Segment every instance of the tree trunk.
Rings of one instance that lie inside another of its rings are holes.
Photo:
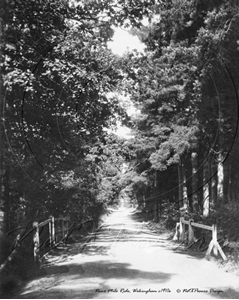
[[[154,206],[154,221],[157,222],[158,222],[158,203],[156,199]]]
[[[150,204],[149,200],[145,200],[147,201],[146,204],[146,214],[149,219],[150,217]]]
[[[158,197],[155,198],[154,207],[154,221],[157,222],[158,222]],[[155,195],[157,192],[157,184],[158,180],[157,171],[156,169],[155,174],[154,187]]]
[[[180,205],[178,206],[183,207],[183,186],[182,171],[181,166],[182,165],[178,164],[178,194],[179,200],[178,198],[179,204]]]
[[[226,163],[224,169],[224,203],[226,203],[230,202],[230,198],[231,198],[230,194],[231,180],[231,163],[230,158],[229,158]]]
[[[209,192],[209,181],[208,183],[209,177],[209,166],[208,161],[205,161],[203,167],[203,217],[208,217],[209,215],[209,207],[210,203]]]
[[[197,212],[199,208],[198,201],[198,193],[197,191],[198,187],[198,183],[197,166],[197,154],[198,153],[194,152],[191,154],[192,170],[192,206],[193,212]]]
[[[218,179],[217,184],[217,198],[218,206],[219,206],[223,203],[224,195],[224,174],[223,157],[221,151],[218,156],[218,170],[217,175]]]
[[[143,208],[146,212],[146,197],[147,193],[146,196],[144,193],[143,198]]]
[[[212,208],[215,208],[217,201],[217,169],[216,171],[217,166],[214,164],[210,163],[210,170],[209,168],[210,174],[210,179],[211,177],[210,186],[210,204]]]
[[[231,191],[231,201],[235,203],[236,204],[238,200],[237,194],[238,195],[239,193],[238,185],[239,179],[239,177],[236,171],[236,169],[234,165],[232,165],[231,168],[231,189],[230,187]]]
[[[5,171],[3,179],[3,187],[2,185],[3,193],[3,197],[4,215],[4,222],[3,229],[6,234],[10,229],[11,225],[10,227],[10,185],[9,187],[10,179],[10,171],[8,167],[6,165],[5,167]]]
[[[187,193],[186,178],[185,169],[184,164],[179,164],[178,167],[178,172],[179,190],[179,196],[180,206],[184,208],[186,210],[188,210],[188,197]]]
[[[183,184],[183,203],[185,208],[188,209],[188,195],[187,191],[186,178],[185,168],[183,164],[182,166],[182,170]]]

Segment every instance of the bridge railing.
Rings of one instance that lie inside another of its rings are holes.
[[[193,243],[197,242],[197,240],[194,235],[194,231],[193,227],[199,228],[204,230],[208,230],[212,232],[212,238],[210,242],[206,253],[206,257],[210,256],[210,255],[213,250],[214,255],[217,256],[219,252],[224,261],[225,260],[228,259],[227,258],[218,242],[217,235],[217,225],[213,224],[212,226],[196,223],[191,219],[187,221],[182,217],[181,216],[180,221],[176,224],[176,231],[173,240],[184,241],[186,236],[184,235],[186,234],[185,229],[185,225],[189,226],[188,227],[188,235],[187,239],[189,244],[193,244]]]

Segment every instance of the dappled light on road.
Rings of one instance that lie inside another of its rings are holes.
[[[57,256],[48,256],[49,261],[48,266],[44,268],[44,276],[29,282],[18,296],[22,298],[117,298],[219,298],[224,298],[233,295],[238,295],[237,279],[231,275],[225,273],[214,264],[202,258],[194,257],[187,254],[183,255],[174,251],[172,245],[167,236],[153,233],[146,227],[144,222],[137,221],[135,217],[135,210],[123,206],[118,209],[111,211],[100,230],[96,232],[95,236],[81,252],[82,244],[71,245],[68,250]],[[198,289],[196,292],[185,291],[193,288]]]

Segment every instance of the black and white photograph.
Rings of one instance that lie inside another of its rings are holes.
[[[239,0],[0,0],[0,253],[0,299],[239,299]]]

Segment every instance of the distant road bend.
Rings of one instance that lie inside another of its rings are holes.
[[[82,247],[78,244],[71,245],[68,250],[60,256],[50,256],[50,263],[46,270],[46,275],[30,281],[18,293],[17,298],[49,298],[108,299],[131,298],[150,299],[179,298],[183,299],[190,298],[210,299],[223,298],[239,299],[239,281],[236,276],[225,272],[217,267],[215,263],[184,253],[183,254],[173,250],[166,236],[152,233],[145,225],[134,218],[132,209],[123,207],[112,212],[107,218],[101,230],[97,233],[96,238],[87,245],[82,253],[78,250]]]

